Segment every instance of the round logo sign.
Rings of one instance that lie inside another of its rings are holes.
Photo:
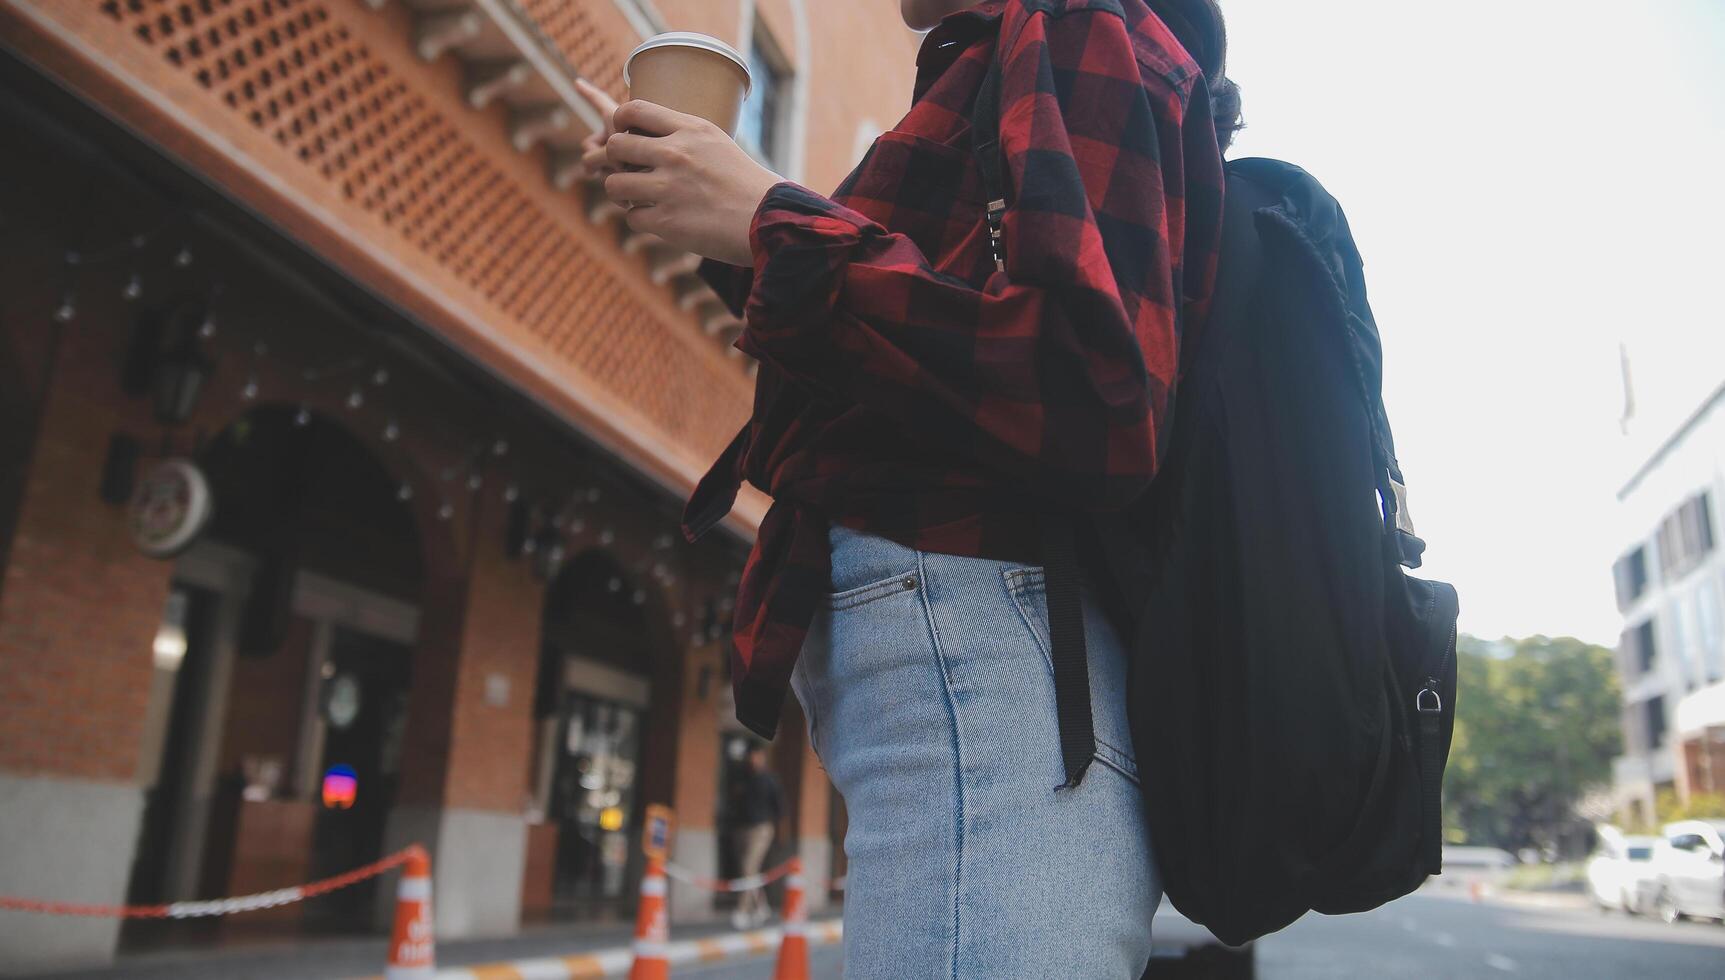
[[[207,480],[195,464],[187,459],[169,459],[159,463],[146,472],[140,481],[130,504],[130,526],[134,543],[145,555],[160,559],[172,558],[188,547],[207,524],[213,512],[211,494]]]
[[[361,689],[357,679],[352,673],[341,673],[332,680],[328,692],[326,706],[326,715],[332,726],[339,730],[347,728],[357,718],[361,705]]]

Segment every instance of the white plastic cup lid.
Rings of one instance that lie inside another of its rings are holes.
[[[646,40],[633,50],[625,61],[622,72],[625,85],[631,84],[630,65],[637,56],[646,51],[661,47],[678,46],[691,47],[712,52],[728,58],[740,68],[745,78],[744,97],[752,90],[753,79],[746,60],[742,54],[730,45],[715,37],[695,32],[678,31],[658,34]]]

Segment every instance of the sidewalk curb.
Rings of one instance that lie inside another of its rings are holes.
[[[544,957],[442,969],[435,973],[436,980],[589,980],[627,975],[633,963],[633,948],[625,946],[559,957]],[[778,948],[782,938],[782,929],[774,928],[702,939],[677,941],[667,945],[667,958],[671,964],[709,963],[770,953]],[[842,942],[842,921],[835,919],[807,924],[807,936],[811,945],[828,945]]]

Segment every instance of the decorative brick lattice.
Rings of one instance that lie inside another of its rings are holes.
[[[517,7],[537,28],[572,70],[603,88],[615,98],[622,100],[627,93],[621,76],[622,66],[630,48],[617,42],[616,36],[600,29],[590,5],[562,0],[516,0]],[[621,20],[620,15],[612,9],[605,12]]]
[[[551,210],[504,171],[433,100],[393,72],[324,0],[104,0],[100,9],[139,41],[160,51],[168,63],[189,74],[216,99],[335,185],[355,208],[376,215],[439,266],[494,304],[495,309],[657,423],[668,436],[698,450],[717,450],[746,413],[745,389],[719,383],[670,331],[699,328],[658,317],[597,261]],[[569,61],[620,87],[620,49],[595,23],[589,4],[560,0],[524,0],[524,9]]]

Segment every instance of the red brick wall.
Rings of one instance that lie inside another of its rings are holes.
[[[25,472],[10,553],[0,589],[0,770],[123,782],[134,779],[152,672],[152,644],[167,593],[171,565],[145,558],[131,546],[123,509],[100,504],[97,491],[109,435],[135,425],[132,410],[117,394],[111,352],[101,348],[102,335],[76,330],[69,332],[46,406],[42,437]],[[92,320],[118,313],[117,289],[112,300],[91,295],[82,314]]]

